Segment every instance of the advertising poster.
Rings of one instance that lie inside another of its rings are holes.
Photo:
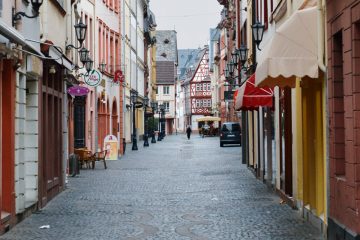
[[[104,150],[107,150],[107,153],[105,159],[108,160],[118,160],[118,141],[115,135],[109,135],[105,137],[104,142]]]

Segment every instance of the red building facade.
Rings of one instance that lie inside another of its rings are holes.
[[[329,130],[329,156],[330,194],[328,232],[329,239],[339,240],[344,239],[360,239],[360,217],[359,213],[360,203],[360,93],[360,0],[354,0],[340,1],[330,0],[327,3],[327,13],[328,78]]]
[[[191,113],[193,115],[209,115],[210,113],[209,109],[211,108],[211,80],[209,75],[208,54],[208,49],[206,49],[202,58],[200,62],[197,70],[193,78],[190,83],[190,91]]]
[[[183,88],[185,89],[185,108],[186,116],[185,125],[191,125],[193,128],[193,130],[197,129],[197,124],[196,119],[198,115],[198,117],[210,115],[212,103],[211,90],[211,79],[209,73],[209,49],[206,47],[199,52],[197,57],[198,59],[192,69],[188,69],[186,79],[183,84]]]

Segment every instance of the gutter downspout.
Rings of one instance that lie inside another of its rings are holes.
[[[326,72],[326,67],[324,64],[324,28],[323,13],[322,0],[317,0],[317,6],[318,14],[317,18],[318,32],[318,65],[321,71],[323,71],[325,74]]]
[[[323,93],[323,107],[325,110],[325,116],[323,122],[324,135],[325,155],[324,153],[325,159],[325,168],[326,166],[325,173],[326,181],[325,185],[326,189],[325,188],[326,193],[325,197],[326,201],[325,203],[324,210],[325,215],[323,220],[326,227],[328,223],[327,219],[329,218],[329,214],[330,192],[330,183],[328,180],[330,176],[329,173],[330,162],[328,157],[329,155],[329,145],[327,141],[330,135],[329,130],[329,123],[328,118],[329,120],[328,103],[328,88],[326,87],[327,71],[326,67],[324,63],[324,53],[325,45],[324,38],[325,32],[324,27],[325,29],[323,14],[324,4],[324,0],[317,0],[318,20],[317,18],[318,30],[318,65],[320,69],[324,74],[324,78],[325,82],[323,84],[324,88]],[[327,231],[325,227],[324,235],[327,236]]]

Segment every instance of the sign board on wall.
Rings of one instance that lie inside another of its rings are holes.
[[[116,70],[114,74],[114,83],[119,84],[119,83],[123,83],[125,78],[125,76],[124,76],[122,71],[120,70]]]
[[[99,86],[101,82],[102,76],[102,74],[98,71],[94,69],[90,71],[88,75],[84,77],[85,82],[88,86],[95,87]]]
[[[67,89],[67,93],[68,93],[73,96],[83,96],[88,94],[90,90],[86,87],[80,86],[73,86]]]
[[[107,135],[104,139],[104,150],[108,150],[107,151],[105,158],[107,160],[118,160],[118,141],[116,136],[112,135]]]

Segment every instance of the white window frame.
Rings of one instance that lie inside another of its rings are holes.
[[[170,102],[166,101],[163,102],[163,103],[165,107],[165,111],[168,112],[169,112],[170,108]]]
[[[163,86],[163,94],[165,95],[169,95],[170,93],[170,86]]]
[[[201,105],[201,100],[196,99],[196,106],[198,109]]]

